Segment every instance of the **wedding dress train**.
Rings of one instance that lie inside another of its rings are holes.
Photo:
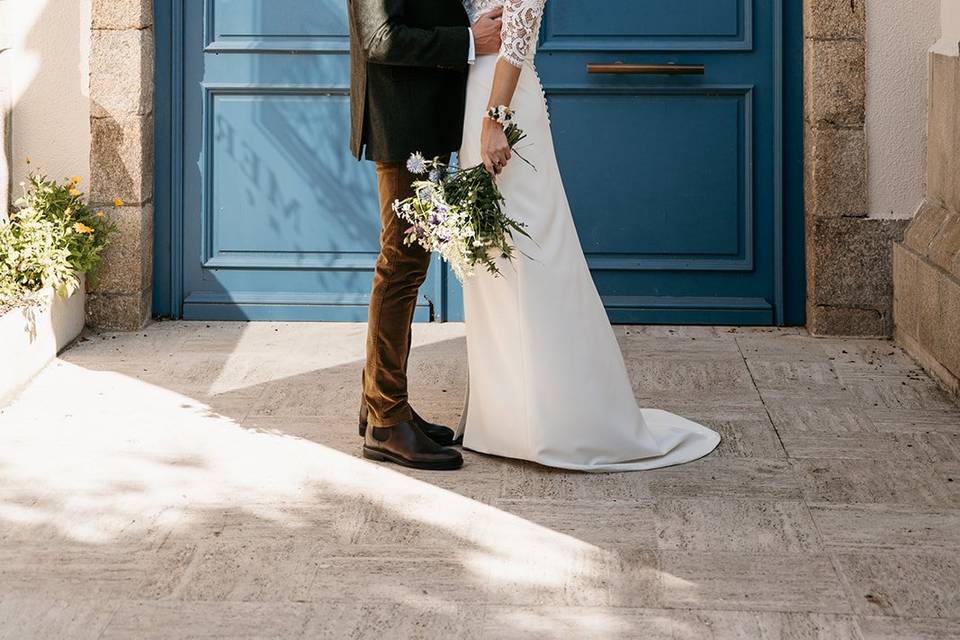
[[[519,150],[533,167],[515,156],[498,180],[508,215],[526,223],[531,239],[515,236],[518,251],[513,263],[501,261],[502,278],[480,271],[463,283],[469,368],[468,401],[460,426],[466,448],[485,453],[537,462],[547,466],[586,471],[629,471],[656,468],[693,461],[710,453],[720,441],[718,433],[668,411],[638,408],[619,346],[589,271],[572,218],[556,159],[545,97],[532,60],[545,0],[464,0],[471,20],[501,4],[504,8],[502,57],[522,70],[512,105],[517,123],[527,135]],[[462,166],[480,164],[480,137],[498,56],[480,56],[469,74],[464,138],[459,156]]]

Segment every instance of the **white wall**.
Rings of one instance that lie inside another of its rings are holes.
[[[6,16],[9,4],[9,0],[0,0],[0,220],[5,219],[9,202],[10,174],[9,176],[10,154],[9,126],[10,82],[6,61],[10,56],[3,53],[9,48],[8,20]]]
[[[941,0],[866,0],[867,54],[866,59],[867,81],[866,126],[868,157],[868,201],[871,218],[911,218],[924,197],[926,110],[928,68],[927,59],[930,48],[940,37]],[[943,0],[944,4],[960,5],[960,0]]]
[[[34,166],[57,178],[79,175],[88,183],[90,138],[89,109],[89,55],[91,0],[0,0],[7,5],[4,29],[10,49],[0,55],[0,74],[5,68],[9,81],[9,98],[12,109],[12,155],[13,198],[19,194],[19,184],[26,170],[25,158],[29,156]]]
[[[951,55],[956,56],[960,55],[960,0],[941,0],[941,39],[934,48],[934,51],[947,55]]]

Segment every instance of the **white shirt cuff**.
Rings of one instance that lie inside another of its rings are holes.
[[[468,28],[469,38],[468,64],[474,64],[476,57],[476,53],[475,40],[473,32],[471,28]]]

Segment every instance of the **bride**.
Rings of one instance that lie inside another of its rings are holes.
[[[478,56],[469,74],[463,140],[459,155],[462,167],[483,163],[497,178],[508,215],[525,223],[532,240],[516,235],[517,256],[512,263],[501,265],[502,278],[480,271],[464,283],[464,293],[469,371],[468,404],[459,428],[466,449],[568,469],[588,471],[633,471],[685,463],[708,455],[721,440],[717,432],[663,410],[638,408],[619,347],[592,279],[574,226],[555,155],[546,101],[533,61],[545,0],[463,0],[471,21],[502,5],[502,45],[499,55]],[[522,153],[532,166],[513,158],[501,124],[486,115],[490,107],[510,106],[516,123],[527,134]]]

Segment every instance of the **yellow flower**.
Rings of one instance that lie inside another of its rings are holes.
[[[77,197],[81,195],[81,192],[75,187],[70,187],[69,192],[70,196]]]
[[[99,218],[104,218],[106,214],[102,211],[97,211],[95,215]]]
[[[73,228],[77,233],[87,234],[91,234],[95,231],[94,228],[88,226],[83,223],[78,221],[79,222],[74,223]]]
[[[116,207],[120,207],[124,205],[124,201],[123,200],[119,198],[115,198],[113,202],[115,208]]]
[[[69,179],[70,183],[74,185],[78,185],[82,182],[82,178],[79,176],[74,176],[70,178]]]

